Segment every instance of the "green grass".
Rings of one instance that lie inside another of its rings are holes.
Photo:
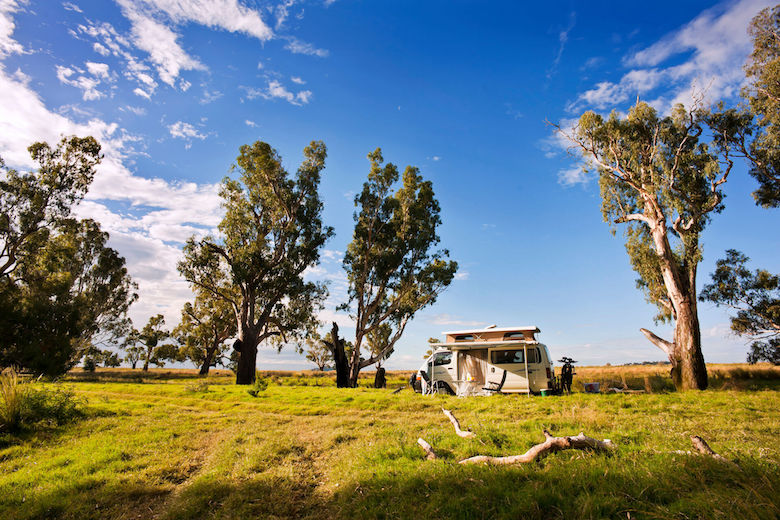
[[[5,435],[0,442],[0,518],[108,518],[112,519],[259,518],[553,518],[772,519],[780,517],[780,380],[776,377],[752,378],[742,373],[730,388],[751,388],[682,393],[588,395],[579,393],[564,397],[498,396],[466,399],[420,396],[405,390],[393,396],[389,390],[333,388],[331,378],[302,374],[264,374],[271,384],[254,398],[219,372],[205,380],[175,372],[167,378],[150,371],[139,384],[120,371],[97,371],[94,381],[75,380],[64,384],[84,400],[84,417],[77,422],[18,436]],[[536,463],[509,467],[461,466],[456,461],[477,454],[503,455],[521,453],[542,439],[545,426],[558,435],[574,435],[582,431],[595,438],[611,438],[619,449],[610,456],[574,451],[556,453]],[[670,453],[690,449],[690,435],[702,435],[717,452],[738,463],[734,466],[708,458]],[[442,406],[454,411],[463,425],[478,433],[475,439],[461,439],[441,412]],[[423,436],[443,458],[426,462],[415,440]],[[392,384],[401,384],[405,374],[393,374]]]

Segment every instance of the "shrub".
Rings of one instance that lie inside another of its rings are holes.
[[[2,399],[0,403],[0,430],[13,431],[40,426],[46,426],[59,425],[74,419],[81,415],[80,403],[71,390],[63,388],[36,387],[32,382],[21,380],[14,370],[10,369],[0,374],[0,395]]]
[[[248,389],[247,391],[252,397],[256,397],[261,392],[265,391],[269,384],[269,382],[266,378],[260,377],[256,377],[255,383],[253,384],[252,388]]]
[[[29,388],[29,384],[20,380],[16,372],[12,368],[0,373],[0,415],[0,430],[14,430],[21,422],[23,410],[23,404],[25,400],[25,396]]]

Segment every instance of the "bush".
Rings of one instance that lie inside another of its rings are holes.
[[[71,390],[63,388],[55,388],[37,387],[32,382],[21,380],[13,369],[0,373],[0,430],[9,431],[18,431],[26,428],[59,425],[74,419],[81,415],[80,403]]]
[[[261,377],[256,377],[255,382],[252,387],[246,391],[253,397],[257,397],[258,394],[266,390],[270,382],[265,378]]]

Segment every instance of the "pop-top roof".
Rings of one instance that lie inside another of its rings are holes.
[[[541,332],[539,328],[534,326],[521,326],[519,327],[488,328],[476,329],[472,329],[456,331],[442,332],[442,334],[447,335],[456,335],[495,332],[532,331],[537,333]]]

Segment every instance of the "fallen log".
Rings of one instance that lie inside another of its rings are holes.
[[[461,460],[460,464],[486,463],[497,465],[501,465],[523,463],[528,463],[543,457],[550,453],[570,449],[575,449],[599,451],[612,451],[617,446],[608,439],[601,441],[585,436],[583,432],[576,436],[558,437],[553,437],[546,428],[543,432],[546,439],[545,442],[536,445],[532,447],[525,453],[521,455],[498,457],[480,455]]]
[[[442,408],[443,413],[447,416],[453,425],[455,429],[457,435],[463,438],[468,438],[475,437],[475,433],[470,431],[465,431],[461,429],[460,424],[458,420],[451,411]]]
[[[417,442],[420,446],[426,453],[426,460],[433,460],[438,458],[437,454],[433,450],[430,444],[423,439],[419,437]]]
[[[391,394],[392,395],[398,394],[404,387],[402,386],[403,387],[399,387],[392,391]]]

